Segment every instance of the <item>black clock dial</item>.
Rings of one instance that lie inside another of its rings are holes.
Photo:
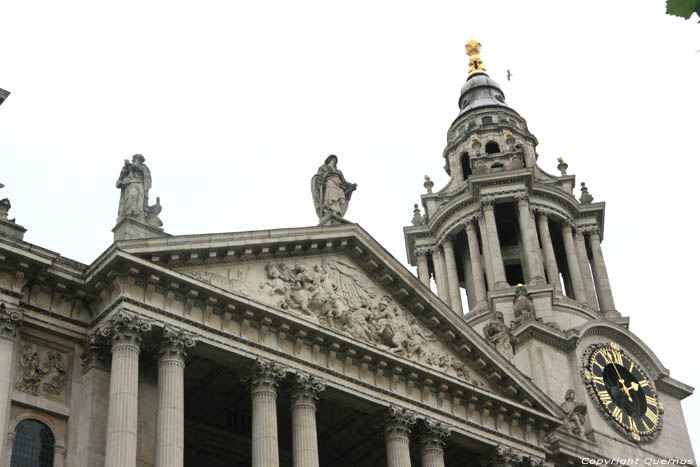
[[[584,356],[584,376],[589,393],[601,412],[616,429],[635,441],[649,441],[655,438],[661,427],[661,416],[663,408],[645,371],[614,342],[607,345],[599,344],[589,347]]]

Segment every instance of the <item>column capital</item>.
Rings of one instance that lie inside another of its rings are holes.
[[[485,196],[487,197],[482,197],[480,201],[482,209],[483,210],[493,210],[494,208],[495,202],[495,198],[491,196]]]
[[[451,435],[451,430],[448,425],[433,419],[426,419],[423,423],[420,436],[420,441],[424,449],[429,448],[437,448],[442,449],[444,446],[447,439]]]
[[[170,358],[174,357],[184,360],[187,349],[191,349],[195,347],[196,343],[196,336],[180,328],[170,325],[165,325],[162,332],[162,338],[158,350],[159,358]]]
[[[278,386],[281,380],[287,376],[288,369],[271,360],[267,360],[259,357],[251,366],[250,374],[243,377],[243,381],[250,383],[251,390],[255,392],[268,390],[276,392]]]
[[[533,207],[533,210],[538,218],[541,218],[548,219],[549,214],[548,210],[544,209],[540,207]]]
[[[450,234],[446,235],[445,235],[440,239],[439,244],[443,246],[443,249],[447,246],[452,249],[455,236],[456,235]]]
[[[425,256],[429,255],[431,249],[428,247],[419,247],[414,250],[416,257]]]
[[[468,230],[475,230],[477,226],[476,225],[478,222],[478,215],[474,215],[469,217],[465,220],[464,225],[465,229]]]
[[[597,228],[591,228],[586,230],[586,232],[589,236],[590,238],[594,238],[594,237],[599,239],[600,237],[600,229],[596,227]]]
[[[408,437],[411,431],[411,427],[417,422],[417,414],[407,409],[393,405],[389,407],[385,429],[385,433],[386,437],[393,437],[397,436]]]
[[[96,367],[104,370],[109,371],[109,353],[101,341],[103,340],[99,328],[90,334],[86,340],[84,350],[80,357],[82,370],[85,371]]]
[[[525,191],[521,192],[519,192],[515,194],[515,198],[518,203],[529,203],[529,194]]]
[[[99,329],[99,334],[104,337],[111,338],[112,346],[122,343],[135,345],[140,347],[142,341],[145,334],[151,331],[152,327],[152,322],[139,316],[134,313],[121,310],[108,320],[106,324]]]
[[[21,311],[8,308],[5,303],[0,303],[0,337],[4,337],[14,339],[17,335],[18,328],[21,323],[23,316]]]
[[[565,220],[561,222],[560,223],[560,227],[562,230],[567,229],[572,230],[575,228],[575,224],[571,221],[569,220]]]
[[[315,404],[319,397],[319,394],[325,390],[326,386],[322,380],[314,376],[301,372],[296,372],[294,384],[292,391],[292,401],[299,403],[310,403]]]
[[[544,465],[544,461],[542,458],[531,456],[526,453],[499,443],[492,454],[482,461],[482,467],[519,467],[523,466],[540,467]]]

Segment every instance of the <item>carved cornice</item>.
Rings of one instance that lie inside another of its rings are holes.
[[[3,337],[13,339],[17,336],[17,332],[23,316],[21,311],[8,308],[5,303],[0,303],[0,337]]]
[[[112,345],[123,344],[130,344],[140,346],[144,335],[152,330],[152,322],[137,315],[124,310],[120,310],[103,326],[99,329],[99,333],[104,337],[112,339]]]
[[[294,386],[292,392],[292,398],[293,402],[298,404],[300,403],[315,404],[319,397],[319,394],[325,390],[326,386],[322,380],[316,377],[303,372],[298,371],[295,376]]]
[[[405,408],[392,405],[389,407],[385,429],[385,435],[387,438],[402,437],[408,437],[411,431],[411,427],[417,422],[417,414]]]

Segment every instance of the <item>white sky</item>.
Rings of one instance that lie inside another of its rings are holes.
[[[468,74],[464,42],[474,36],[483,44],[482,57],[489,74],[503,86],[507,102],[523,116],[539,140],[539,165],[556,174],[556,157],[563,155],[578,182],[585,181],[597,201],[607,201],[604,249],[618,310],[631,318],[631,330],[647,342],[676,379],[700,387],[697,358],[698,296],[697,188],[700,159],[698,122],[700,67],[700,24],[665,15],[665,0],[568,2],[562,1],[414,2],[255,2],[199,1],[42,2],[4,1],[0,31],[0,88],[13,92],[0,108],[0,181],[6,185],[0,196],[12,199],[10,216],[29,229],[24,239],[88,264],[110,245],[119,196],[115,183],[124,159],[142,152],[153,174],[152,202],[160,195],[166,231],[173,234],[221,232],[314,225],[317,221],[310,194],[310,179],[327,154],[336,153],[347,179],[358,184],[346,217],[361,225],[403,263],[406,259],[401,227],[410,223],[413,203],[418,202],[424,174],[430,174],[440,189],[447,180],[441,157],[448,127],[457,114],[458,93]],[[696,449],[700,449],[700,395],[684,401],[685,414]],[[510,83],[505,78],[506,68],[514,74]]]

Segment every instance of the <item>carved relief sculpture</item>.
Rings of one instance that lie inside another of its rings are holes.
[[[49,351],[47,354],[47,363],[45,369],[47,370],[47,374],[42,386],[43,390],[50,394],[59,395],[62,391],[65,384],[67,369],[62,360],[62,357],[60,353],[55,351]]]
[[[510,361],[512,361],[514,354],[513,355],[512,338],[509,331],[504,322],[504,318],[502,312],[494,312],[492,319],[486,324],[483,331],[486,338],[493,347],[503,356]]]
[[[312,195],[317,215],[321,219],[330,216],[342,219],[347,209],[352,193],[356,189],[357,185],[352,183],[348,183],[341,172],[337,167],[338,158],[334,155],[330,155],[325,159],[324,164],[319,167],[316,175],[312,177],[311,184]]]
[[[561,408],[565,411],[565,422],[569,433],[585,438],[585,431],[584,426],[587,409],[585,405],[575,401],[575,391],[572,389],[568,389],[565,395],[565,401],[561,404]]]
[[[43,367],[40,362],[38,354],[30,344],[25,344],[19,358],[18,367],[18,376],[16,386],[20,391],[26,392],[34,395],[38,395],[40,384],[43,376],[49,372],[48,368]]]

